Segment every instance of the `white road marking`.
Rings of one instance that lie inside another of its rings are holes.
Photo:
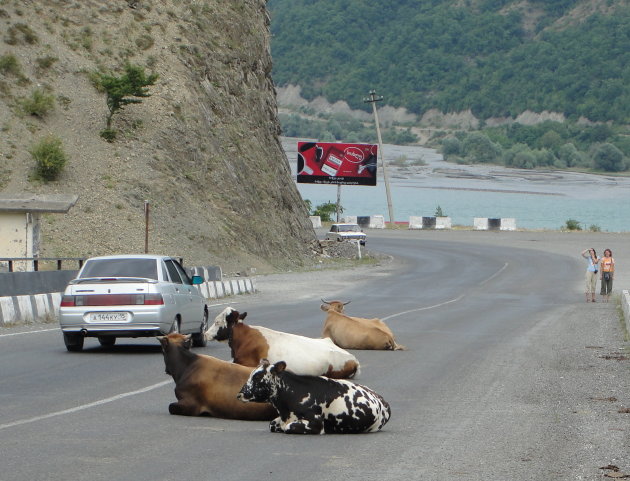
[[[121,399],[150,391],[172,383],[172,380],[168,380],[133,391],[119,394],[114,396],[72,408],[16,421],[4,424],[0,424],[0,430],[48,419],[54,417],[70,414],[116,401]]]
[[[502,267],[502,268],[486,279],[479,284],[480,286],[485,284],[497,276],[507,268],[508,264],[507,261]]]
[[[426,310],[437,308],[448,304],[456,302],[462,299],[465,295],[464,293],[456,298],[437,304],[414,309],[397,313],[392,315],[381,318],[382,322],[392,318],[411,313]]]
[[[458,301],[467,295],[462,293],[461,295],[453,299],[444,302],[429,306],[422,307],[402,312],[397,313],[381,318],[382,322],[392,318],[411,313],[426,310],[432,309],[444,306]],[[497,276],[507,268],[508,264],[507,261],[499,270],[484,280],[479,283],[479,286],[482,286]]]
[[[58,328],[55,328],[51,329],[47,329],[31,331],[26,331],[14,333],[0,334],[0,337],[5,337],[21,335],[25,334],[29,334],[47,332],[56,331],[60,331],[60,329]]]

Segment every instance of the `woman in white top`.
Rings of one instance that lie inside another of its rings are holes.
[[[586,298],[586,302],[596,302],[595,297],[595,291],[597,279],[598,267],[599,260],[594,248],[592,248],[583,250],[581,254],[586,260],[588,264],[585,278],[586,284],[585,294]]]

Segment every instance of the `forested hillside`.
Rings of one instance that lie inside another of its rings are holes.
[[[370,0],[268,0],[271,15],[273,76],[276,85],[300,85],[304,98],[311,99],[321,94],[330,101],[344,100],[353,108],[368,109],[361,99],[372,88],[386,95],[388,104],[421,115],[429,109],[450,112],[471,111],[479,119],[515,117],[527,110],[535,112],[550,111],[561,113],[569,120],[611,121],[624,124],[630,124],[630,6],[627,0],[390,0],[386,2]]]

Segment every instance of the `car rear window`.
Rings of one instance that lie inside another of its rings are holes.
[[[132,259],[127,258],[123,259],[96,259],[87,261],[81,274],[81,278],[98,277],[138,277],[158,280],[157,269],[157,262],[152,259]]]
[[[358,225],[341,225],[343,226],[339,226],[339,231],[342,232],[360,232],[360,229]]]

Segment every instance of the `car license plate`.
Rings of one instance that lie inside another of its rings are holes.
[[[104,313],[90,313],[89,318],[89,322],[127,322],[129,313],[125,312],[106,312]]]

